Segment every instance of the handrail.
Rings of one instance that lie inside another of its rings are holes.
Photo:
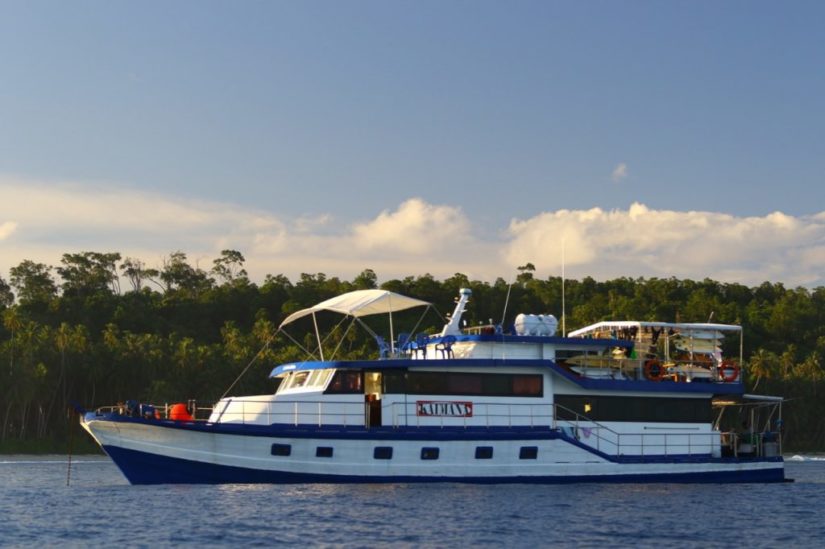
[[[654,432],[655,426],[646,426],[642,432],[618,432],[613,428],[559,404],[551,403],[474,402],[471,415],[464,416],[424,416],[417,414],[415,401],[381,404],[381,415],[384,425],[393,428],[413,428],[439,426],[470,426],[510,428],[547,427],[575,440],[577,444],[586,446],[608,456],[720,455],[725,451],[734,457],[780,455],[781,443],[775,433],[766,432],[743,435],[733,432],[689,432],[696,427],[661,427],[662,432]],[[194,409],[195,422],[207,422],[206,414],[217,415],[214,423],[233,423],[267,425],[277,424],[331,426],[369,426],[370,404],[359,400],[307,400],[277,401],[262,399],[233,399],[229,402],[221,401],[212,407],[198,407],[194,401],[190,402],[190,409]],[[138,414],[153,419],[169,419],[169,405],[156,406],[141,404],[139,410],[152,410],[152,415]],[[97,414],[112,413],[129,415],[124,405],[98,407]]]

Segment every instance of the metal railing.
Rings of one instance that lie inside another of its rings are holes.
[[[702,455],[744,457],[781,455],[781,442],[776,433],[743,434],[717,431],[697,432],[700,427],[659,427],[652,425],[644,426],[642,432],[621,432],[558,404],[532,403],[472,402],[472,413],[464,416],[424,415],[417,412],[417,401],[380,404],[381,425],[394,428],[451,427],[520,428],[529,427],[546,427],[608,456],[641,457],[687,455]],[[269,425],[276,424],[298,426],[304,425],[345,427],[370,426],[371,404],[360,400],[289,401],[242,399],[228,399],[210,407],[199,407],[194,400],[187,403],[195,422],[206,422]],[[138,416],[154,419],[170,419],[170,405],[152,405],[141,404],[136,412]],[[98,413],[114,412],[124,415],[137,415],[123,405],[97,408]]]

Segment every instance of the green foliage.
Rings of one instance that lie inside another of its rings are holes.
[[[0,311],[8,307],[13,303],[14,299],[14,295],[9,284],[0,276]]]
[[[107,253],[84,252],[75,254],[64,254],[61,261],[62,266],[55,269],[63,280],[61,287],[64,297],[75,295],[90,295],[111,289],[114,293],[119,290],[119,285],[116,264],[121,258],[120,253]]]
[[[17,266],[10,269],[10,285],[15,288],[20,305],[33,312],[42,312],[46,310],[49,304],[57,295],[57,286],[51,275],[52,267],[41,263],[37,263],[30,260],[25,260]]]
[[[294,283],[281,274],[267,276],[259,287],[248,279],[242,253],[224,249],[208,273],[190,264],[184,252],[171,253],[160,270],[149,269],[140,261],[113,253],[84,252],[64,255],[58,268],[26,260],[10,270],[9,284],[0,277],[0,448],[18,447],[28,441],[59,441],[67,438],[67,409],[73,400],[89,407],[136,399],[163,404],[195,398],[204,403],[216,400],[249,363],[253,367],[233,390],[235,394],[268,393],[274,385],[266,376],[275,365],[304,358],[302,347],[284,337],[269,341],[285,315],[347,291],[379,287],[377,273],[367,268],[350,282],[321,273],[303,274]],[[602,320],[624,319],[732,323],[743,324],[748,390],[789,397],[785,418],[788,448],[825,450],[825,426],[821,422],[825,384],[825,288],[804,289],[766,282],[754,288],[708,280],[621,278],[601,282],[589,277],[564,281],[567,331]],[[535,278],[535,265],[526,262],[512,285],[500,278],[491,284],[457,273],[441,282],[429,274],[385,281],[380,287],[432,302],[441,315],[451,311],[459,288],[470,287],[474,293],[465,318],[470,325],[492,322],[510,325],[519,312],[562,314],[562,281],[559,277]],[[339,319],[319,315],[320,328],[331,335],[323,342],[325,354],[337,349],[337,357],[350,358],[377,353],[373,340],[361,332],[336,325]],[[414,326],[422,313],[411,309],[395,316],[396,326]],[[429,314],[416,331],[438,331],[443,321]],[[389,336],[387,320],[375,318],[368,321],[375,332]],[[311,328],[311,318],[296,322],[293,337]],[[311,335],[297,341],[313,352],[318,344]],[[129,282],[124,292],[118,282],[121,277]],[[52,277],[53,270],[60,276],[60,285]]]

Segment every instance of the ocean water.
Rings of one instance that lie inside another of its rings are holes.
[[[731,547],[822,546],[825,542],[825,457],[788,456],[786,474],[794,483],[729,485],[633,484],[514,485],[484,486],[458,484],[131,486],[106,457],[75,457],[72,462],[70,483],[67,487],[67,457],[0,456],[0,546],[94,547],[108,545],[131,547],[168,546],[259,546],[292,545],[359,547],[389,546],[410,547],[534,547],[538,546]]]

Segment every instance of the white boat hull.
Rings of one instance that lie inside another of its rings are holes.
[[[562,483],[567,482],[760,482],[785,480],[782,458],[741,459],[706,456],[648,456],[616,457],[602,454],[559,431],[546,428],[481,431],[454,429],[402,431],[390,428],[377,429],[257,428],[233,427],[205,424],[176,424],[172,422],[110,418],[88,414],[82,425],[100,444],[133,484],[256,482],[286,483],[293,482],[473,482],[481,483],[526,482]],[[377,459],[375,448],[391,448],[391,459]],[[476,453],[478,447],[491,448],[491,457],[479,460]],[[282,452],[287,448],[290,455],[275,455],[275,446]]]

